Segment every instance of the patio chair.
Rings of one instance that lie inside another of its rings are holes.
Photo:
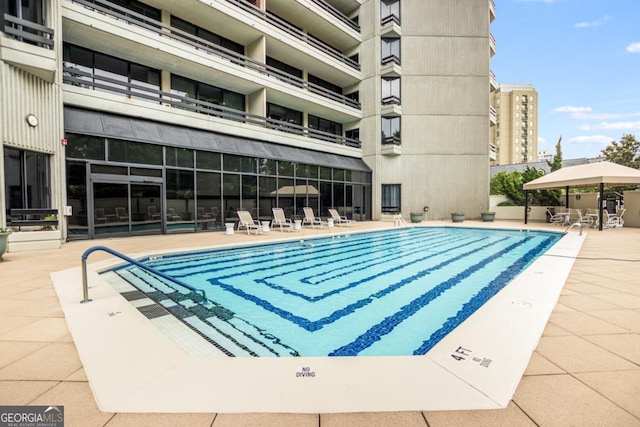
[[[237,229],[245,228],[249,235],[251,230],[255,230],[256,236],[260,232],[262,232],[262,227],[261,223],[257,220],[253,219],[250,212],[245,210],[239,210],[236,212],[239,218],[239,223],[238,221]]]
[[[127,221],[129,220],[129,216],[126,212],[126,209],[123,207],[116,207],[115,210],[116,217],[118,221]]]
[[[160,212],[159,214],[157,211],[157,210],[156,206],[152,205],[151,205],[147,207],[148,212],[148,216],[150,220],[157,220],[161,218]]]
[[[280,226],[280,231],[284,231],[285,227],[289,231],[294,231],[294,224],[290,218],[286,218],[283,208],[272,208],[273,216],[272,227]]]
[[[324,226],[328,226],[328,222],[323,222],[320,217],[316,217],[312,208],[310,207],[303,207],[304,217],[303,222],[302,220],[302,225],[309,224],[313,229],[317,225],[321,227]]]
[[[181,216],[177,214],[174,208],[168,208],[167,213],[167,220],[170,221],[174,221],[181,220]]]
[[[549,218],[549,222],[554,225],[561,225],[565,224],[567,218],[567,214],[565,213],[552,213],[548,208],[547,210],[547,214]]]
[[[624,222],[621,216],[610,214],[605,210],[603,213],[603,229],[615,229],[623,227]],[[623,215],[625,211],[621,211]]]
[[[96,208],[94,211],[94,220],[96,224],[108,222],[108,218],[105,214],[104,208]]]
[[[328,211],[332,218],[335,224],[341,226],[351,226],[351,224],[355,223],[355,220],[350,220],[345,216],[341,216],[336,209],[328,209]]]

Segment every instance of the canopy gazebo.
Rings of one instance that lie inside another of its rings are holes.
[[[594,187],[599,187],[600,196],[598,209],[599,225],[601,231],[603,227],[603,213],[604,185],[613,186],[640,185],[640,170],[606,161],[601,162],[592,163],[562,168],[522,185],[525,192],[525,224],[527,223],[528,217],[528,190],[537,190],[565,189],[566,197],[566,204],[568,208],[568,198],[569,188]]]

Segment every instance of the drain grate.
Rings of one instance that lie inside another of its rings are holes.
[[[158,304],[153,304],[145,306],[139,307],[137,309],[149,319],[152,319],[164,316],[169,314],[165,308]]]
[[[132,291],[122,292],[121,294],[127,301],[131,301],[138,300],[148,297],[144,293],[138,290],[134,290],[136,291]]]

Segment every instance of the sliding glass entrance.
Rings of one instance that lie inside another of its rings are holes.
[[[163,229],[162,188],[161,184],[128,182],[124,183],[101,181],[94,181],[92,190],[93,196],[93,229],[89,232],[96,237],[103,237],[107,235],[125,236],[153,234],[161,234]]]

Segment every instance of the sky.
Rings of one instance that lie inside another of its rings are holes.
[[[561,148],[564,159],[588,158],[597,157],[613,140],[618,141],[626,134],[635,135],[640,141],[640,0],[496,0],[496,18],[489,29],[496,40],[496,54],[491,60],[491,68],[499,83],[532,84],[538,93],[538,150],[547,150],[554,154],[557,141],[562,136]]]

